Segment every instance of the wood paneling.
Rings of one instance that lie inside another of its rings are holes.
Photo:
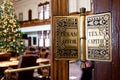
[[[53,51],[55,46],[53,45],[55,44],[54,39],[55,39],[54,35],[52,35],[52,61],[51,59],[52,63],[51,68],[52,68],[51,73],[51,80],[69,80],[69,72],[68,74],[69,70],[69,62],[65,60],[55,60],[54,57],[54,52]],[[51,6],[52,17],[55,16],[65,16],[69,15],[69,10],[68,12],[69,7],[68,2],[69,4],[68,0],[51,0],[51,4],[50,2]],[[54,27],[52,23],[52,34],[55,34],[54,31]],[[54,23],[53,19],[52,22],[53,23]]]
[[[69,13],[69,15],[80,15],[80,12],[71,12],[73,13]],[[86,15],[90,15],[93,14],[92,11],[86,11]]]
[[[111,10],[111,0],[94,0],[94,5],[93,9],[94,7],[94,12],[97,13],[107,12]]]
[[[43,25],[50,24],[50,19],[43,20],[35,19],[34,20],[28,21],[22,21],[20,22],[20,26],[23,27],[34,26]]]
[[[119,80],[120,78],[120,21],[119,23],[120,19],[120,0],[94,0],[94,13],[108,12],[109,10],[112,14],[112,62],[95,62],[94,76],[94,80]]]
[[[112,18],[114,19],[112,19],[113,33],[112,32],[113,36],[113,55],[112,70],[112,80],[119,80],[120,78],[120,0],[112,0],[112,11],[111,9],[112,13]]]

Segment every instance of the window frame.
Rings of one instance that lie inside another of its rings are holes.
[[[40,3],[38,6],[38,19],[41,20],[45,20],[50,18],[50,6],[49,2],[44,2],[46,3]],[[45,14],[48,13],[48,15]]]

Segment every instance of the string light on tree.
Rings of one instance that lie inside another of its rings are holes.
[[[24,49],[24,45],[22,41],[22,35],[20,29],[19,31],[20,26],[15,13],[15,8],[14,10],[13,4],[11,0],[4,0],[4,1],[0,3],[0,52],[4,52],[8,50],[12,50],[17,52],[18,55],[22,53],[23,53]]]

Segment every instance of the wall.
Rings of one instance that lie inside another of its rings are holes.
[[[19,13],[23,13],[23,20],[28,20],[28,10],[31,9],[32,9],[32,15],[33,13],[32,18],[33,19],[39,18],[38,17],[38,4],[43,3],[47,1],[51,1],[49,0],[28,0],[30,1],[24,0],[20,0],[16,2],[14,2],[14,4],[16,11],[17,16],[19,16]],[[69,0],[69,13],[75,12],[79,12],[79,10],[81,7],[85,7],[87,11],[90,11],[91,10],[91,6],[90,3],[91,5],[91,0]]]
[[[30,1],[26,0],[21,0],[14,2],[14,6],[16,11],[17,16],[19,16],[19,13],[23,13],[23,21],[26,20],[28,20],[28,10],[30,10],[31,8],[32,12],[32,19],[34,19],[38,18],[38,4],[43,3],[47,1],[50,1],[48,0],[28,0]]]
[[[80,8],[83,7],[85,7],[87,11],[90,11],[91,9],[91,4],[92,0],[69,0],[69,13],[76,12],[80,12]]]

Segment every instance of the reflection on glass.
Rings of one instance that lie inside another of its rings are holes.
[[[33,37],[33,45],[36,45],[36,37]]]
[[[44,19],[49,19],[49,4],[45,4],[47,5],[44,5]]]
[[[43,6],[39,6],[38,9],[38,16],[40,20],[43,20]]]

